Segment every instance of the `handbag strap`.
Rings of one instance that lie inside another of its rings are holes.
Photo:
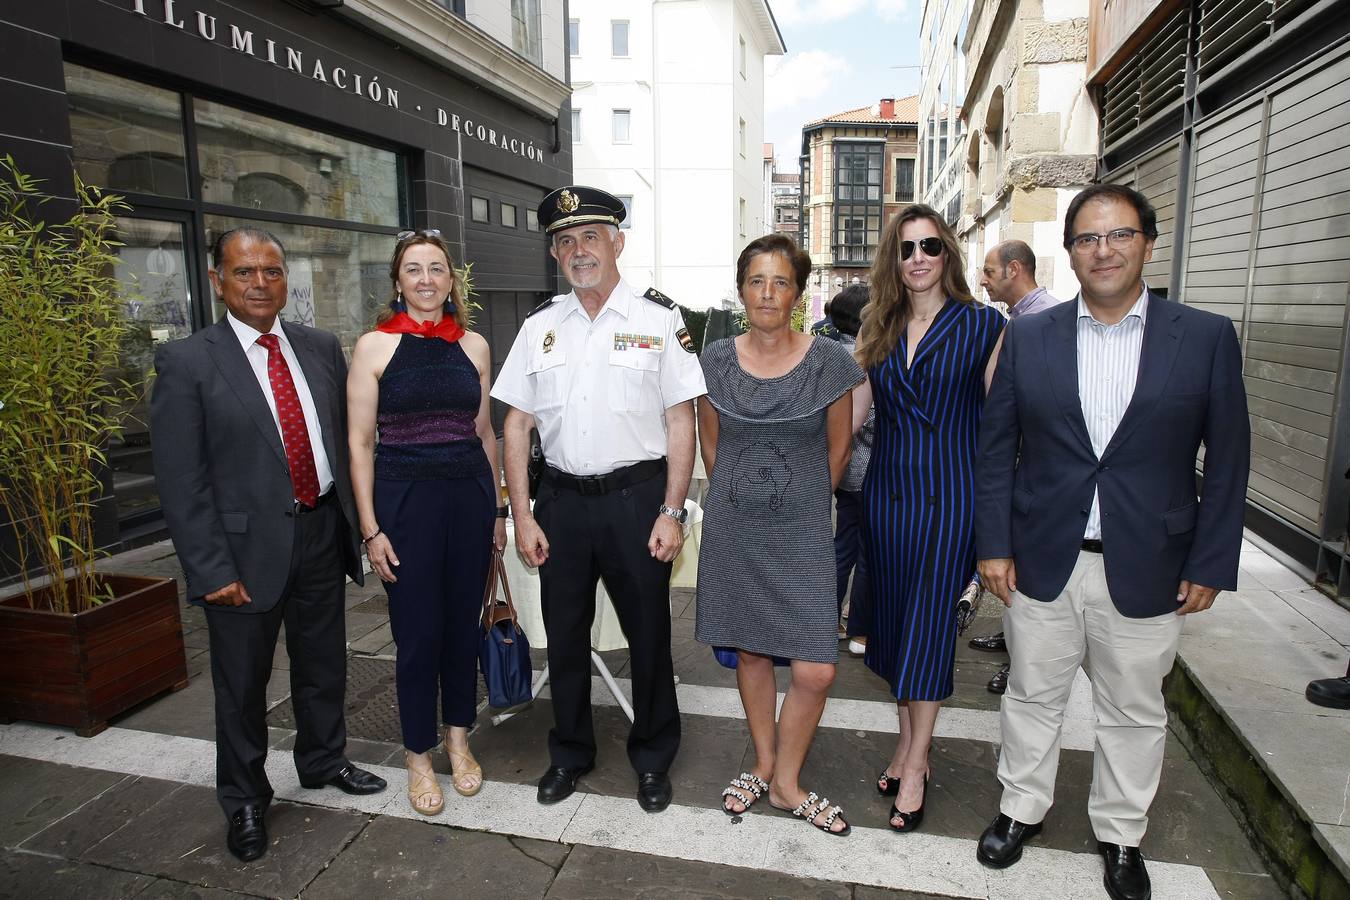
[[[509,618],[513,625],[513,629],[518,630],[518,616],[514,604],[502,552],[494,547],[487,580],[485,587],[481,623],[485,628],[490,627],[500,621]],[[507,615],[500,615],[497,607],[505,605]],[[499,583],[502,590],[502,599],[498,598],[497,587]]]

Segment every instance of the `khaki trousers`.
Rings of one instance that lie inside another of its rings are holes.
[[[1147,811],[1157,791],[1163,761],[1167,715],[1161,691],[1162,678],[1172,669],[1183,618],[1172,614],[1137,620],[1120,615],[1109,597],[1102,555],[1081,551],[1064,592],[1048,603],[1016,593],[1004,616],[1004,628],[1011,661],[1011,675],[1001,708],[1002,749],[997,774],[1004,788],[1000,812],[1028,825],[1041,822],[1051,806],[1059,758],[1062,722],[1074,677],[1080,665],[1086,670],[1093,687],[1096,738],[1089,815],[1097,840],[1138,847],[1147,828]]]

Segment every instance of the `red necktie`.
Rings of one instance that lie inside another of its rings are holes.
[[[290,370],[280,350],[280,339],[274,334],[264,334],[256,341],[268,350],[268,376],[280,423],[281,433],[293,484],[295,499],[310,507],[318,505],[319,487],[315,462],[303,411]]]

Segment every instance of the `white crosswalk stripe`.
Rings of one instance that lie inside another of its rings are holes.
[[[1098,856],[1029,846],[1021,863],[1003,872],[985,869],[975,861],[972,840],[922,833],[899,838],[885,829],[855,826],[848,839],[831,838],[794,819],[751,813],[737,820],[715,810],[674,804],[661,815],[644,814],[632,799],[580,792],[547,808],[536,803],[534,786],[488,781],[479,796],[468,800],[448,791],[444,811],[434,823],[467,829],[772,871],[792,875],[983,900],[1079,900],[1104,896]],[[90,739],[72,740],[67,730],[27,724],[0,725],[0,754],[209,787],[214,785],[215,751],[211,741],[113,727]],[[390,782],[390,789],[379,795],[350,796],[331,788],[315,791],[300,788],[289,754],[270,753],[267,768],[278,798],[322,807],[428,821],[410,809],[401,789],[406,777],[402,769],[382,766],[367,767]],[[1218,900],[1218,894],[1201,867],[1149,861],[1155,896],[1178,900]]]

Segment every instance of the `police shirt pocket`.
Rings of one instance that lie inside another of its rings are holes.
[[[660,362],[660,351],[631,348],[626,350],[614,350],[609,353],[610,372],[613,377],[608,389],[609,405],[611,410],[623,412],[645,412],[654,409],[659,392],[657,381]]]
[[[1168,511],[1163,514],[1164,525],[1169,536],[1182,535],[1195,529],[1198,513],[1198,504],[1192,503]]]
[[[549,352],[537,351],[530,359],[526,369],[526,376],[532,381],[534,389],[536,408],[553,408],[562,406],[565,399],[565,353],[552,348]]]
[[[245,512],[221,512],[220,517],[222,528],[227,533],[232,533],[241,534],[247,532],[247,526],[248,514]]]

